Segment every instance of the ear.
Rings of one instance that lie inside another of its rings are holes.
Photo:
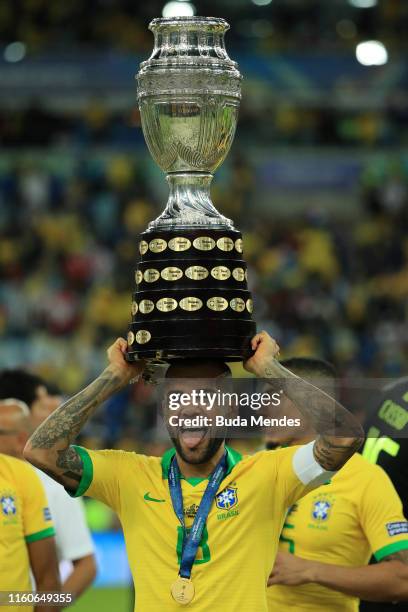
[[[30,437],[30,435],[29,433],[24,431],[20,431],[17,435],[17,439],[19,444],[22,450],[24,448],[27,442]]]

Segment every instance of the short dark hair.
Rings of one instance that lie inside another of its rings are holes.
[[[293,357],[279,361],[283,366],[297,374],[306,374],[309,376],[331,378],[336,378],[337,373],[335,367],[329,362],[323,359],[311,357]]]
[[[329,362],[323,359],[311,357],[293,357],[279,361],[281,365],[307,381],[313,383],[327,393],[332,397],[336,398],[338,390],[335,383],[337,375],[335,367]]]
[[[62,395],[62,392],[60,388],[56,383],[52,382],[51,383],[47,382],[43,382],[43,383],[46,387],[48,394],[52,396],[58,396]]]
[[[5,369],[0,372],[0,399],[5,399],[10,398],[17,399],[26,403],[29,409],[37,398],[37,393],[38,387],[46,384],[41,377],[21,369]]]

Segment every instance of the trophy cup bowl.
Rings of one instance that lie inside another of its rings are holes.
[[[135,274],[136,289],[132,300],[132,322],[129,329],[127,359],[169,360],[188,357],[217,358],[227,361],[240,361],[251,353],[249,341],[256,331],[252,316],[252,299],[247,287],[246,263],[243,259],[242,235],[234,227],[232,221],[221,215],[211,201],[210,186],[214,172],[227,156],[234,137],[241,95],[241,77],[236,63],[229,58],[225,49],[224,36],[229,26],[224,19],[197,17],[153,19],[149,26],[154,35],[154,47],[151,57],[141,64],[137,77],[138,97],[143,133],[151,155],[166,175],[169,186],[169,197],[164,211],[140,236],[139,249],[140,257]]]

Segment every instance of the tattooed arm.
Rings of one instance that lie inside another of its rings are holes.
[[[345,567],[303,559],[288,553],[279,553],[276,560],[275,565],[268,581],[268,586],[279,584],[289,586],[297,586],[310,583],[316,583],[326,587],[367,601],[382,602],[408,601],[408,550],[401,550],[384,558],[380,563],[359,567]]]
[[[314,455],[317,462],[326,470],[338,470],[358,450],[364,439],[364,433],[359,423],[349,411],[322,390],[299,377],[281,365],[275,357],[279,351],[277,343],[265,332],[261,332],[252,339],[252,348],[256,353],[244,363],[245,368],[260,378],[279,379],[279,383],[283,388],[285,394],[296,406],[317,434],[314,449]]]
[[[116,392],[123,388],[143,371],[144,363],[130,364],[125,361],[124,356],[127,344],[123,338],[119,338],[108,350],[109,365],[100,375],[97,379],[76,395],[63,404],[40,425],[28,441],[24,450],[24,456],[28,461],[42,470],[68,489],[76,490],[81,479],[82,473],[82,460],[74,448],[70,446],[77,436],[82,428],[99,406]]]

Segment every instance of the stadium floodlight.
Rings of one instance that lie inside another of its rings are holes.
[[[258,6],[265,6],[269,5],[272,1],[273,0],[252,0],[253,4],[257,5]]]
[[[378,5],[378,0],[348,0],[350,5],[356,8],[372,8]]]
[[[356,48],[356,57],[360,64],[367,66],[378,66],[386,64],[388,60],[388,53],[383,43],[375,40],[370,40],[359,43]]]
[[[5,61],[13,63],[21,61],[25,57],[26,53],[26,46],[23,42],[16,41],[7,45],[4,50],[4,59]]]
[[[162,11],[162,16],[166,18],[177,17],[190,17],[195,15],[195,9],[194,5],[187,1],[176,1],[171,1],[165,4]]]

